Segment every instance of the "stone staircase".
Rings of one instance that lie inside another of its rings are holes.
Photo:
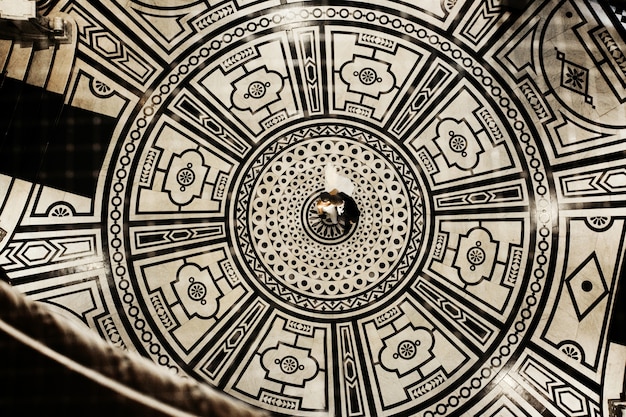
[[[73,74],[77,47],[77,27],[75,21],[67,14],[51,14],[43,17],[11,20],[0,18],[0,110],[0,173],[10,177],[83,195],[92,195],[95,185],[93,170],[98,169],[102,159],[102,151],[92,149],[99,136],[93,134],[93,116],[88,112],[66,105]]]
[[[0,39],[0,68],[3,80],[7,77],[18,81],[22,81],[32,86],[42,88],[50,92],[63,95],[67,87],[73,66],[76,49],[76,36],[71,35],[76,33],[76,24],[68,15],[57,15],[53,16],[46,16],[46,21],[57,23],[62,22],[63,31],[56,34],[52,28],[42,26],[43,30],[48,30],[49,33],[44,32],[38,36],[33,36],[32,32],[21,30],[25,23],[16,26],[14,21],[0,19],[0,26],[11,26],[10,30],[4,30],[0,37],[10,39]],[[30,23],[31,30],[34,23]],[[13,36],[6,36],[7,32]]]

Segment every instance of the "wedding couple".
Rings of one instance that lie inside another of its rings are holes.
[[[338,224],[340,219],[344,219],[344,234],[347,234],[352,227],[358,223],[360,212],[355,201],[352,196],[355,187],[350,179],[339,174],[337,170],[333,164],[328,164],[325,168],[325,191],[321,193],[316,205],[318,214],[322,217],[327,216],[333,224]]]

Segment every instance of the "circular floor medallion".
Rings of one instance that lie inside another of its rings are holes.
[[[150,357],[160,364],[218,387],[242,400],[285,415],[407,415],[450,415],[507,368],[534,319],[552,260],[552,195],[542,149],[533,136],[525,112],[476,57],[424,26],[416,30],[407,21],[405,38],[383,30],[391,44],[345,24],[330,7],[316,10],[327,17],[326,34],[314,40],[335,59],[318,61],[336,87],[337,97],[311,119],[296,110],[303,93],[288,59],[283,68],[266,66],[288,53],[280,18],[264,21],[271,33],[250,34],[251,50],[221,50],[234,36],[223,36],[221,42],[203,43],[196,55],[184,56],[145,101],[116,144],[117,158],[109,165],[110,186],[106,193],[107,238],[114,287],[126,326]],[[358,223],[346,231],[346,223],[318,217],[315,207],[329,163],[356,185],[352,196],[361,213]],[[392,49],[421,63],[433,62],[424,78],[402,78],[390,55]],[[331,54],[348,40],[361,48],[353,53]],[[411,95],[385,102],[385,94]],[[232,33],[242,39],[253,25]],[[369,113],[366,103],[380,107],[380,113]],[[348,91],[352,102],[343,104],[342,91]]]
[[[339,125],[331,125],[322,130],[306,128],[285,136],[279,148],[272,144],[257,153],[243,174],[231,218],[236,220],[233,247],[238,248],[242,264],[248,267],[248,276],[259,289],[289,310],[329,318],[354,313],[394,294],[397,287],[404,283],[418,261],[419,250],[423,240],[424,218],[423,191],[414,168],[383,140],[353,129],[351,139],[341,135],[346,128]],[[328,164],[334,165],[340,174],[350,179],[355,186],[353,197],[360,211],[359,222],[348,229],[342,218],[337,224],[318,216],[315,204],[324,187],[324,172]]]

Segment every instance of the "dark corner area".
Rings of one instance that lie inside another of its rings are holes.
[[[615,299],[615,304],[613,308],[612,316],[610,321],[611,325],[609,331],[609,341],[615,343],[626,346],[626,309],[624,305],[624,300],[626,300],[626,265],[623,265],[619,274]]]
[[[0,173],[88,197],[93,196],[99,172],[114,125],[115,119],[64,104],[63,96],[7,77],[3,74],[0,85],[0,106],[3,110],[0,119]]]

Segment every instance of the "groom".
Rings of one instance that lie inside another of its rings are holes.
[[[333,189],[329,192],[322,192],[316,204],[318,213],[321,216],[328,215],[333,224],[338,224],[339,218],[343,218],[345,223],[344,228],[344,234],[347,234],[350,230],[352,226],[358,223],[360,212],[354,199],[345,193]]]
[[[331,190],[322,192],[319,199],[316,204],[318,213],[321,216],[328,215],[333,224],[337,224],[339,218],[343,218],[345,223],[344,230],[344,234],[348,233],[353,225],[358,223],[360,212],[355,201],[351,196],[355,187],[350,179],[339,174],[333,164],[328,164],[325,169],[325,182],[326,190]]]

